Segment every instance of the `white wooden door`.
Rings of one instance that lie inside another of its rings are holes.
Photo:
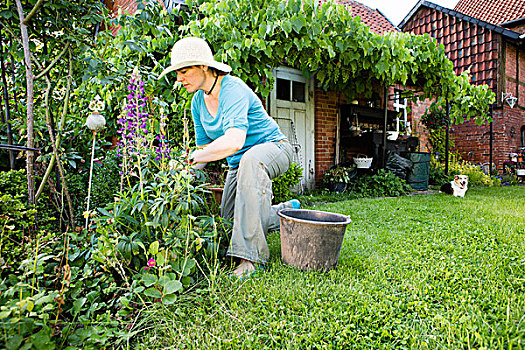
[[[294,158],[294,162],[298,163],[303,169],[303,177],[301,180],[301,189],[313,189],[315,182],[315,164],[314,141],[314,98],[313,79],[306,79],[300,71],[285,67],[280,67],[273,72],[276,79],[276,84],[274,89],[271,94],[269,104],[271,116],[276,120],[280,127],[282,132],[286,135],[294,147],[295,151]]]

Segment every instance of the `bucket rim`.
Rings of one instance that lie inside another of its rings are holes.
[[[342,214],[323,211],[304,209],[283,208],[276,213],[282,218],[283,218],[303,223],[311,224],[334,225],[347,225],[351,223],[350,216],[344,215]],[[334,215],[340,217],[345,220],[342,222],[337,222],[315,221],[302,219],[286,215],[286,212],[310,212]]]

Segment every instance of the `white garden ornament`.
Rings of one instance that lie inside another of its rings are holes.
[[[106,122],[105,118],[99,112],[105,109],[105,105],[98,94],[90,103],[88,108],[92,111],[88,117],[87,117],[85,125],[93,132],[93,140],[92,145],[91,160],[89,180],[88,189],[87,204],[87,208],[84,214],[86,220],[85,227],[87,230],[90,214],[89,208],[90,204],[90,199],[92,179],[93,165],[95,145],[96,135],[97,132],[105,128]]]
[[[105,118],[99,112],[105,109],[105,104],[101,99],[98,94],[89,104],[89,109],[93,112],[87,117],[86,124],[87,127],[94,132],[100,131],[105,128],[106,122]]]

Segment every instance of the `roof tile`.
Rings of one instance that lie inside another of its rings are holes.
[[[525,17],[525,1],[521,0],[460,0],[454,9],[456,11],[464,14],[490,23],[499,25],[514,20],[520,19]]]
[[[395,32],[399,31],[381,12],[376,9],[372,9],[365,5],[357,1],[351,0],[339,0],[338,3],[345,5],[351,9],[351,13],[353,17],[359,16],[363,24],[367,25],[370,29],[370,31],[379,34],[383,34],[387,32]],[[321,4],[327,0],[320,0]]]

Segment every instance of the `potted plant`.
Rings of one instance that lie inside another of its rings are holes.
[[[219,161],[211,162],[206,166],[205,171],[208,178],[208,183],[207,188],[212,192],[214,200],[216,204],[220,205],[222,199],[223,189],[225,181],[227,170],[227,164],[224,159]]]
[[[333,192],[343,193],[347,189],[348,185],[352,180],[355,175],[354,172],[354,168],[344,167],[337,167],[330,169],[324,173],[323,178],[323,183]]]

